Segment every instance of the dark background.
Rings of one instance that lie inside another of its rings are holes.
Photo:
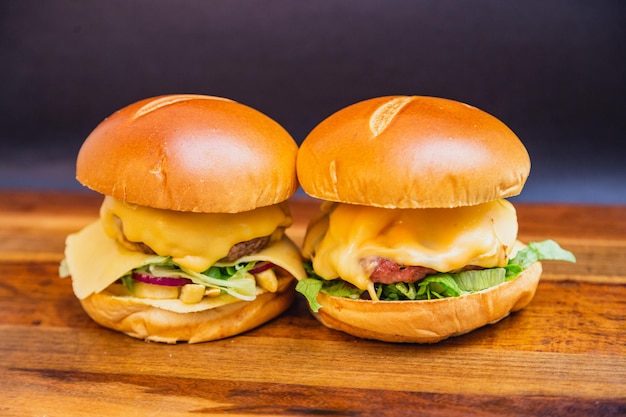
[[[129,103],[150,96],[171,93],[197,93],[229,97],[266,113],[284,126],[299,143],[320,120],[344,106],[371,97],[390,94],[431,95],[461,100],[490,112],[510,126],[528,147],[533,166],[526,188],[518,200],[531,201],[626,204],[626,116],[625,54],[626,2],[622,0],[452,1],[350,0],[218,0],[144,0],[73,1],[65,0],[7,0],[0,2],[0,188],[18,187],[80,190],[74,178],[74,160],[82,141],[103,118]]]

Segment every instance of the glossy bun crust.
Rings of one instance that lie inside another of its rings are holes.
[[[541,263],[537,262],[515,279],[492,288],[464,296],[422,301],[383,301],[355,300],[331,296],[319,293],[317,300],[323,307],[314,316],[326,326],[361,338],[392,342],[435,343],[450,337],[464,334],[483,326],[494,323],[508,316],[510,312],[517,311],[527,306],[534,296],[542,270]]]
[[[527,151],[516,135],[498,119],[474,107],[455,101],[440,98],[416,96],[391,96],[371,99],[351,105],[333,114],[313,129],[303,142],[298,153],[297,170],[300,183],[306,193],[323,200],[391,208],[427,208],[468,206],[517,195],[521,192],[530,171],[530,160]]]
[[[82,145],[77,158],[77,179],[87,187],[120,200],[149,207],[182,211],[236,213],[278,203],[289,198],[297,188],[295,165],[297,145],[291,136],[278,123],[256,110],[228,99],[198,95],[167,95],[143,100],[121,109],[99,124]]]
[[[281,279],[279,291],[274,293],[268,292],[258,295],[254,301],[241,301],[198,312],[179,313],[146,305],[131,298],[115,297],[106,292],[95,293],[80,301],[83,308],[92,319],[100,325],[126,334],[132,337],[156,342],[171,343],[181,342],[196,343],[218,340],[239,334],[261,325],[283,313],[293,302],[295,295],[293,288],[293,277]]]

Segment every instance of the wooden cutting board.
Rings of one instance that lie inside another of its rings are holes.
[[[49,193],[0,191],[0,416],[235,415],[336,415],[340,416],[477,415],[626,415],[626,206],[539,205],[517,204],[521,240],[554,239],[577,255],[578,263],[547,262],[535,299],[527,308],[491,326],[433,345],[393,344],[362,340],[323,327],[310,314],[301,296],[281,317],[237,337],[209,343],[168,345],[140,341],[98,326],[89,319],[72,293],[70,281],[58,278],[58,263],[63,257],[64,237],[97,218],[101,197],[94,194]],[[307,220],[318,211],[318,203],[308,199],[294,199],[291,204],[295,222],[289,233],[298,244],[304,235]]]

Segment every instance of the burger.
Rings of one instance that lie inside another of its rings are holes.
[[[267,322],[287,309],[294,299],[295,277],[305,277],[299,249],[284,232],[293,223],[287,200],[298,188],[295,166],[298,145],[278,123],[255,109],[228,99],[201,95],[167,95],[142,100],[121,109],[100,123],[84,142],[77,156],[76,177],[83,185],[104,195],[98,220],[66,238],[65,256],[60,267],[61,277],[71,276],[73,291],[87,314],[100,325],[144,340],[171,343],[185,341],[192,343],[219,339],[235,335]]]
[[[515,207],[505,199],[520,193],[530,172],[530,160],[527,151],[516,135],[497,118],[472,106],[448,99],[417,96],[387,96],[361,101],[336,112],[316,126],[303,141],[298,152],[297,171],[300,184],[307,194],[323,201],[319,215],[308,224],[302,248],[308,278],[299,281],[296,289],[306,297],[315,316],[324,325],[358,337],[393,342],[434,343],[498,321],[529,304],[534,296],[542,271],[541,260],[550,259],[574,260],[573,255],[551,240],[525,245],[517,239],[518,227]]]

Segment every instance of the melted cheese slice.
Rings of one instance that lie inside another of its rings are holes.
[[[500,200],[469,207],[433,209],[391,209],[334,203],[324,205],[320,216],[309,225],[305,238],[302,251],[305,258],[312,259],[314,271],[323,278],[331,280],[340,277],[361,289],[373,292],[373,285],[369,279],[371,271],[367,271],[363,260],[375,257],[387,258],[401,265],[429,267],[441,272],[453,271],[468,265],[484,267],[504,266],[516,241],[518,228],[516,213],[512,204],[505,200]]]
[[[101,221],[99,220],[88,225],[77,233],[69,235],[66,239],[65,258],[69,272],[72,277],[72,282],[74,293],[79,299],[83,299],[94,293],[100,292],[131,270],[155,256],[139,252],[129,250],[109,238],[104,232]]]
[[[119,278],[135,268],[150,260],[154,255],[146,254],[128,249],[105,234],[102,220],[97,220],[78,232],[68,236],[66,240],[65,259],[69,272],[72,277],[72,284],[74,292],[79,299],[83,299],[94,293],[104,291]],[[296,245],[287,237],[283,234],[282,238],[257,253],[243,257],[234,262],[269,261],[281,267],[298,279],[302,279],[306,277],[299,251]],[[212,299],[208,298],[197,304],[186,304],[178,300],[150,300],[131,297],[134,301],[140,302],[176,312],[188,312],[204,310],[240,300],[231,296],[224,295]],[[257,287],[257,292],[264,291]],[[186,235],[182,234],[181,239]]]
[[[143,242],[159,255],[172,257],[173,261],[185,268],[197,272],[204,271],[228,254],[231,247],[238,243],[261,237],[272,235],[277,229],[288,227],[293,223],[286,204],[279,204],[239,213],[202,213],[182,212],[158,209],[126,203],[106,196],[100,211],[100,216],[106,235],[131,249],[134,242]]]

